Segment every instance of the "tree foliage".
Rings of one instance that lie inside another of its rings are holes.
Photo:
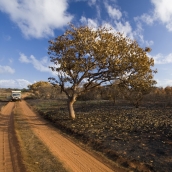
[[[51,61],[54,65],[53,64],[50,68],[57,74],[57,78],[52,77],[48,79],[50,79],[51,83],[57,84],[61,87],[61,91],[65,92],[68,98],[68,102],[69,112],[70,117],[74,119],[75,115],[73,107],[73,103],[75,102],[78,95],[86,91],[96,87],[102,84],[109,84],[116,80],[125,81],[129,79],[133,79],[137,76],[143,76],[146,74],[151,76],[153,71],[151,68],[154,64],[153,59],[148,57],[145,50],[139,47],[137,42],[125,37],[120,33],[113,32],[113,30],[105,27],[100,27],[97,29],[93,29],[86,26],[75,27],[74,25],[70,24],[68,28],[63,35],[59,36],[53,40],[49,41],[49,53]]]
[[[144,71],[141,73],[137,73],[133,75],[129,75],[126,79],[121,80],[119,84],[118,83],[118,87],[120,91],[126,99],[130,101],[135,107],[139,107],[139,105],[141,101],[143,98],[143,96],[150,93],[153,87],[156,83],[156,82],[157,81],[153,80],[153,76],[151,71]]]
[[[57,96],[57,91],[59,90],[59,86],[57,85],[53,85],[50,83],[46,81],[39,81],[33,84],[29,85],[28,86],[29,90],[33,93],[36,98],[56,98]]]

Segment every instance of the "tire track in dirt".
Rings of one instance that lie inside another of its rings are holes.
[[[10,102],[2,109],[0,117],[0,172],[14,172],[14,170],[11,155],[10,149],[9,136],[9,130],[10,116],[11,116],[14,105],[14,103],[12,102]]]
[[[113,169],[113,170],[109,168],[96,159],[86,152],[67,139],[62,136],[55,128],[50,125],[46,121],[42,119],[31,110],[27,105],[25,101],[21,101],[23,102],[19,102],[19,105],[22,110],[24,115],[28,120],[28,122],[36,135],[39,137],[50,150],[53,154],[55,156],[59,158],[60,160],[65,166],[65,167],[71,171],[76,172],[119,172],[123,170],[117,169]]]
[[[15,103],[13,102],[9,102],[6,106],[1,109],[0,118],[0,172],[26,172],[25,167],[22,161],[22,159],[20,149],[17,138],[15,129],[14,124],[13,110],[15,106]]]

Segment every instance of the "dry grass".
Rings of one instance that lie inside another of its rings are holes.
[[[6,102],[0,102],[0,111],[1,111],[3,107],[8,103]]]
[[[8,102],[10,99],[11,94],[11,90],[3,89],[0,88],[0,102]]]
[[[28,172],[66,172],[66,171],[62,164],[52,155],[48,149],[34,134],[29,126],[27,122],[27,120],[22,117],[22,110],[17,107],[14,111],[14,116],[15,128],[21,151],[23,162]],[[16,102],[16,107],[18,103],[19,102]]]

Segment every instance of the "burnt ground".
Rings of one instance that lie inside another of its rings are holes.
[[[114,106],[114,104],[108,101],[88,101],[78,102],[75,104],[75,108],[77,117],[75,121],[69,119],[65,101],[63,100],[54,101],[36,100],[28,100],[28,103],[32,106],[45,118],[53,122],[56,127],[75,138],[79,140],[83,143],[102,153],[109,158],[124,167],[134,171],[141,171],[172,172],[172,107],[164,108],[155,107],[151,108],[142,107],[136,109],[129,106],[121,107],[123,106]]]

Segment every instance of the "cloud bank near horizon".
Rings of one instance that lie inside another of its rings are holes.
[[[0,88],[19,88],[20,89],[27,88],[28,85],[32,84],[32,83],[24,79],[15,79],[17,80],[12,79],[10,80],[0,80]]]

